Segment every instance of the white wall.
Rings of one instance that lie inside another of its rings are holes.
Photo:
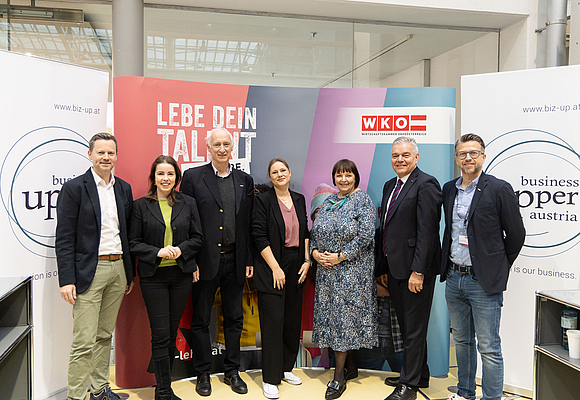
[[[392,75],[385,79],[378,82],[374,87],[413,87],[422,86],[421,72],[420,63],[410,68],[399,73]]]
[[[531,9],[531,5],[532,1],[528,0],[342,0],[346,3],[351,2],[406,6],[417,7],[427,7],[441,9],[449,9],[471,11],[496,12],[499,13],[519,13],[528,14]]]
[[[483,37],[432,59],[431,62],[431,86],[444,86],[456,88],[456,135],[458,138],[461,134],[461,76],[484,73],[497,72],[498,68],[497,58],[498,50],[498,35],[493,32]]]
[[[462,75],[467,75],[494,72],[498,72],[498,34],[490,33],[478,39],[431,59],[431,87],[440,86],[456,88],[456,136],[461,135],[461,100],[460,81]],[[410,68],[380,81],[376,87],[413,87],[422,85],[422,76],[421,63]]]
[[[526,19],[501,30],[500,35],[500,71],[508,71],[540,68],[545,66],[545,58],[538,59],[538,49],[541,55],[545,54],[542,50],[545,48],[545,33],[535,33],[535,29],[543,27],[547,20],[543,6],[540,10],[536,1],[535,7]]]
[[[541,0],[519,0],[505,1],[483,0],[478,1],[446,0],[406,0],[404,4],[419,6],[431,6],[457,8],[462,5],[464,9],[491,10],[497,12],[525,12],[529,15],[524,19],[500,30],[499,36],[495,33],[491,33],[448,52],[431,59],[431,86],[445,86],[457,88],[457,100],[456,135],[461,135],[461,99],[460,80],[462,75],[541,68],[545,66],[544,51],[545,33],[535,33],[535,29],[543,26],[546,19],[545,12],[545,2]],[[377,87],[399,87],[422,86],[420,63],[412,67],[378,82]],[[374,0],[376,2],[393,4],[393,1]],[[365,2],[370,0],[347,0]]]

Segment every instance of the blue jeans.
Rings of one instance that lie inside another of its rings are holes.
[[[482,289],[475,275],[463,274],[451,269],[446,276],[446,297],[453,336],[455,341],[458,370],[458,394],[468,399],[475,399],[476,391],[475,377],[477,365],[476,338],[477,334],[477,346],[482,358],[482,378],[483,400],[500,400],[503,388],[504,367],[499,333],[501,313],[501,308],[503,304],[503,293],[489,294]]]

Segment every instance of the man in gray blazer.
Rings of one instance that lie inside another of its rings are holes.
[[[446,281],[446,297],[453,336],[455,341],[458,370],[458,393],[451,394],[448,398],[458,400],[475,399],[477,359],[477,346],[482,357],[482,387],[484,400],[501,400],[503,388],[503,360],[499,332],[503,293],[506,289],[509,272],[524,243],[525,231],[520,212],[518,200],[511,185],[505,181],[484,173],[482,169],[486,158],[484,141],[477,134],[465,134],[455,143],[455,159],[462,176],[445,184],[443,188],[443,204],[445,215],[445,228],[443,240],[441,281]]]
[[[90,400],[120,400],[119,396],[111,391],[108,383],[112,333],[114,329],[123,294],[129,294],[133,286],[134,267],[129,251],[127,235],[133,200],[130,185],[112,174],[117,157],[117,140],[109,133],[99,133],[90,138],[88,156],[94,165],[86,173],[65,183],[60,191],[57,203],[57,223],[55,244],[61,297],[73,306],[73,341],[71,347],[68,375],[68,399],[85,399],[89,377],[91,384]]]

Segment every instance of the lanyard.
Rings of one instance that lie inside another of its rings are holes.
[[[453,210],[454,208],[454,212],[458,217],[463,220],[463,230],[464,234],[466,232],[467,224],[467,220],[468,218],[471,205],[471,201],[470,204],[467,208],[465,213],[463,217],[459,214],[459,209],[458,198],[460,194],[460,191],[458,190],[457,194],[454,201],[454,205]]]

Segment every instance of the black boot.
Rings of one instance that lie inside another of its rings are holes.
[[[171,392],[171,399],[174,400],[183,400],[174,394],[176,393],[174,393],[170,388]],[[155,390],[155,400],[160,400],[157,388]]]
[[[169,350],[170,371],[170,379],[171,379],[174,361],[175,361],[175,347],[170,347]],[[172,400],[182,400],[182,399],[175,395],[172,390]]]
[[[170,363],[169,358],[165,358],[161,360],[154,361],[155,368],[156,388],[155,395],[156,393],[156,399],[161,400],[172,400],[171,380]]]
[[[172,363],[169,358],[165,359],[160,361],[154,361],[155,371],[155,376],[157,384],[155,391],[155,400],[182,400],[174,394],[171,388],[171,367]]]

